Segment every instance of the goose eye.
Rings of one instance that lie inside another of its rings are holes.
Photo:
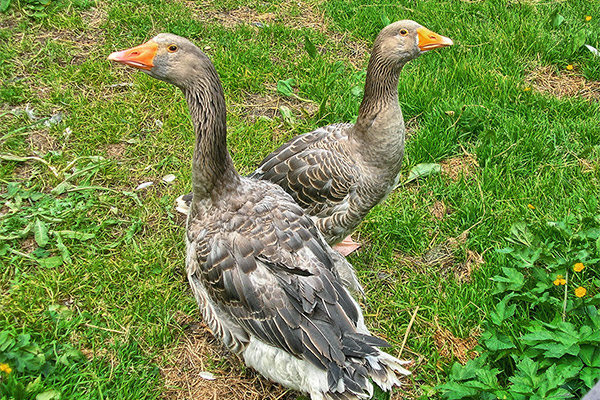
[[[172,44],[167,47],[167,50],[172,53],[176,52],[178,50],[178,46],[174,44]]]
[[[403,28],[404,29],[400,29],[399,33],[401,36],[405,36],[408,35],[408,30]]]

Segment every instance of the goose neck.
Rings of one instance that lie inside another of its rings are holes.
[[[183,89],[193,123],[196,139],[192,163],[192,183],[195,201],[218,195],[221,188],[225,187],[228,183],[239,179],[234,167],[232,160],[227,149],[226,135],[227,131],[226,122],[226,110],[223,90],[215,69],[211,66],[208,73],[199,78],[189,87]]]

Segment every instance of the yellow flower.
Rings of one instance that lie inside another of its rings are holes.
[[[526,87],[522,90],[525,91],[529,91],[532,89],[530,87]]]
[[[573,266],[573,270],[576,272],[581,272],[585,267],[583,263],[579,262]]]
[[[573,66],[573,65],[570,64],[566,66],[566,69],[570,71],[571,69],[572,71],[574,67]]]
[[[585,20],[589,22],[592,18],[592,16],[585,16]]]
[[[536,209],[534,208],[536,207],[531,204],[527,204],[527,207],[532,210]]]
[[[5,374],[10,374],[12,371],[11,367],[7,364],[3,363],[0,363],[0,371],[7,373]]]
[[[576,289],[575,290],[575,295],[580,298],[586,295],[587,291],[585,288],[580,286]]]
[[[566,284],[566,280],[564,279],[562,275],[557,275],[556,279],[553,281],[554,285],[558,286],[560,285],[564,285]]]

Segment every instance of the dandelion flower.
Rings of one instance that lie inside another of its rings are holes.
[[[526,87],[522,90],[525,91],[529,91],[532,89],[530,87]]]
[[[560,285],[564,285],[566,284],[566,280],[564,279],[562,275],[557,275],[556,279],[553,281],[554,285],[558,286]]]
[[[581,272],[585,267],[583,263],[579,262],[573,266],[573,270],[576,272]]]
[[[586,295],[587,291],[585,288],[580,286],[576,289],[575,290],[575,295],[579,298],[580,298]]]
[[[527,204],[527,207],[532,210],[536,209],[534,208],[536,207],[531,204]]]
[[[574,67],[573,66],[573,65],[570,64],[566,66],[566,69],[570,71],[571,69],[572,71]]]
[[[589,22],[592,18],[592,16],[585,16],[585,20]]]
[[[4,363],[0,363],[0,371],[7,373],[5,374],[10,374],[12,371],[12,369],[9,365]]]

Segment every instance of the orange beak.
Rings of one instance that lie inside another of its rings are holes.
[[[437,48],[441,47],[445,47],[453,45],[453,41],[449,38],[438,34],[427,29],[428,28],[420,27],[417,30],[419,42],[418,46],[422,51],[426,51]]]
[[[141,45],[130,49],[112,53],[108,56],[108,60],[119,62],[139,69],[148,70],[152,69],[154,66],[153,61],[158,49],[158,44],[151,40]]]

